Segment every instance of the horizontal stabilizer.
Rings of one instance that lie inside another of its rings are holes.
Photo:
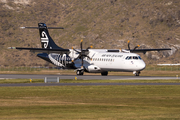
[[[44,26],[40,27],[19,27],[22,29],[65,29],[62,27],[47,27]]]

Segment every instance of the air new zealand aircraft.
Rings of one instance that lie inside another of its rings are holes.
[[[84,72],[95,73],[100,73],[104,76],[108,75],[108,71],[114,71],[133,72],[134,76],[139,76],[140,72],[144,69],[145,69],[146,65],[142,59],[137,53],[145,53],[148,51],[154,51],[171,50],[170,48],[154,49],[136,49],[140,46],[139,45],[134,48],[135,49],[130,49],[130,43],[128,40],[128,49],[92,49],[92,46],[89,47],[85,49],[82,48],[82,44],[83,40],[81,40],[80,45],[80,49],[65,49],[56,45],[52,38],[51,38],[49,34],[48,29],[65,29],[61,27],[47,27],[45,23],[38,23],[38,27],[20,27],[23,29],[39,29],[40,39],[42,48],[33,48],[13,47],[9,47],[10,49],[25,50],[29,50],[32,52],[39,52],[37,56],[55,65],[61,67],[65,69],[75,69],[77,75],[83,75]]]

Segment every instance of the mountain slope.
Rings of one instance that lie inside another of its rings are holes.
[[[54,26],[64,27],[64,30],[49,30],[50,33],[55,42],[60,46],[64,48],[79,48],[79,43],[82,38],[84,41],[84,49],[92,44],[94,48],[105,48],[114,49],[127,48],[127,41],[130,40],[132,48],[139,44],[143,48],[172,48],[172,51],[154,52],[148,52],[146,55],[140,54],[147,64],[166,63],[178,63],[179,61],[180,35],[180,0],[174,0],[171,1],[167,0],[105,0],[101,1],[95,0],[86,0],[88,1],[80,0],[49,0],[45,1],[37,0],[0,0],[0,35],[1,57],[0,59],[1,65],[14,65],[18,66],[33,65],[43,65],[48,64],[35,56],[36,54],[25,51],[7,50],[7,47],[11,46],[26,47],[40,47],[40,42],[38,30],[22,30],[18,27],[25,26],[37,26],[37,23],[43,22],[50,26],[56,27]]]

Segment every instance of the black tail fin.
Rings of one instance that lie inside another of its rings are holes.
[[[60,47],[55,44],[53,40],[50,36],[48,31],[48,27],[47,27],[45,23],[38,23],[40,37],[42,48],[49,49],[64,49]],[[52,28],[52,29],[56,29],[57,28]],[[50,27],[49,28],[51,29]]]

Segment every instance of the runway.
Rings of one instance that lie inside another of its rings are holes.
[[[0,77],[0,79],[44,79],[46,77],[59,77],[59,79],[75,79],[76,76],[77,79],[88,80],[158,80],[165,79],[163,80],[174,79],[180,79],[175,76],[176,77],[161,77],[157,76],[159,77],[153,76],[108,76],[92,75],[85,75],[81,76],[73,75],[32,75],[16,74],[1,74]]]
[[[161,80],[176,79],[180,79],[176,77],[163,77],[145,76],[111,76],[101,76],[95,75],[97,76],[91,75],[78,76],[76,75],[26,75],[18,74],[20,75],[14,74],[1,74],[0,77],[0,79],[44,79],[46,77],[59,77],[61,81],[61,79],[75,79],[76,76],[78,78],[76,79],[89,80]],[[114,85],[180,85],[180,83],[63,83],[59,82],[61,83],[25,83],[7,84],[0,84],[0,87],[7,87],[30,86],[91,86]]]

